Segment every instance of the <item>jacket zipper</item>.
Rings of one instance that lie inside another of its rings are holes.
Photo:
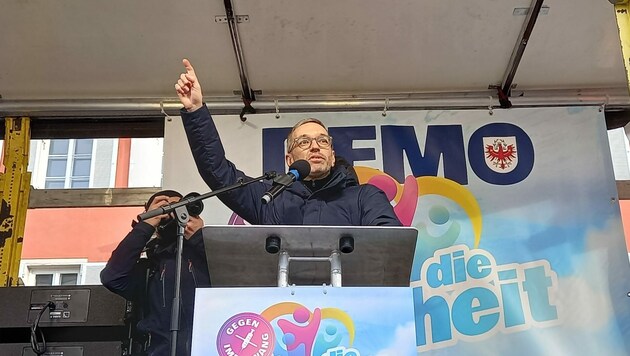
[[[189,271],[192,275],[193,280],[196,288],[197,286],[198,288],[198,284],[194,268],[194,266],[191,260],[189,258],[188,263]]]
[[[166,265],[163,265],[161,272],[160,280],[162,285],[162,302],[164,309],[166,306],[165,299],[166,301],[165,292],[165,277]]]

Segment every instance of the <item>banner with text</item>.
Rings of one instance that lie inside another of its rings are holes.
[[[334,288],[320,287],[258,288],[206,288],[197,290],[193,330],[192,355],[247,356],[303,356],[358,356],[362,355],[397,356],[416,356],[415,328],[411,287],[385,288]]]
[[[296,122],[305,117],[317,117],[325,123],[334,139],[334,151],[354,165],[361,181],[379,186],[390,199],[396,213],[404,224],[418,228],[419,232],[410,285],[413,289],[417,351],[430,355],[557,355],[630,354],[630,268],[626,251],[603,113],[596,107],[569,107],[498,110],[426,111],[317,113],[251,115],[242,123],[236,115],[215,117],[229,159],[250,176],[258,176],[267,171],[285,171],[284,146],[287,133]],[[179,120],[165,122],[164,187],[183,191],[207,192],[208,188],[199,177]],[[217,200],[208,200],[203,216],[206,224],[246,224]]]

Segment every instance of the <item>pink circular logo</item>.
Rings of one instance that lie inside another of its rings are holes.
[[[232,317],[225,322],[221,328],[217,337],[217,348],[219,355],[224,356],[236,355],[243,356],[248,356],[272,354],[275,342],[273,330],[269,322],[256,313],[240,313]]]

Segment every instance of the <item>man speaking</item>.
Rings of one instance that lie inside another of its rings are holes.
[[[219,195],[220,200],[236,213],[251,224],[354,226],[381,225],[402,226],[386,196],[379,188],[368,184],[360,185],[355,175],[350,174],[347,166],[336,165],[333,140],[324,124],[317,119],[307,118],[295,124],[288,136],[285,159],[288,166],[297,165],[297,176],[308,170],[307,177],[288,177],[289,182],[283,185],[274,196],[262,199],[274,186],[265,182],[259,182]],[[203,102],[201,85],[190,62],[184,58],[185,73],[181,74],[175,86],[179,98],[184,107],[181,111],[183,123],[196,165],[202,178],[213,191],[236,183],[239,178],[249,178],[225,157],[225,152],[217,129],[208,109]],[[299,173],[302,160],[307,161],[310,168]]]

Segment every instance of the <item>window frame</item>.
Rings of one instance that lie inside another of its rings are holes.
[[[52,282],[52,286],[61,286],[61,274],[77,274],[77,285],[82,285],[85,281],[85,267],[88,262],[87,259],[40,259],[36,260],[21,260],[19,275],[25,286],[36,286],[36,279],[37,275],[53,275]]]
[[[66,155],[51,155],[50,151],[52,139],[32,140],[31,151],[34,156],[33,166],[28,168],[33,172],[32,181],[34,186],[38,189],[80,189],[91,188],[94,183],[98,139],[94,138],[80,139],[82,140],[92,140],[92,146],[90,154],[89,152],[90,166],[88,176],[73,176],[74,167],[77,160],[87,158],[88,154],[82,153],[76,155],[77,142],[79,139],[68,139],[68,149]],[[51,158],[56,156],[65,157],[66,163],[65,172],[64,177],[48,176],[48,165]],[[61,181],[63,178],[63,187],[51,188],[46,187],[47,182],[54,180]],[[87,177],[87,187],[72,187],[72,185],[77,178],[81,178],[84,182]],[[115,157],[112,157],[112,162],[114,162]],[[53,139],[55,140],[64,140],[62,139]]]

